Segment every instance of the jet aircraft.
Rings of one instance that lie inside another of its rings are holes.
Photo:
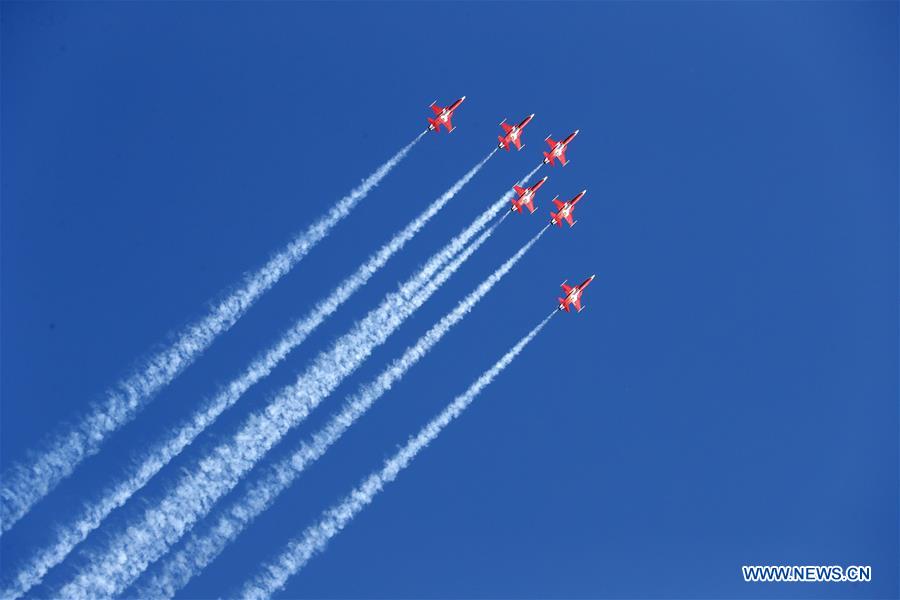
[[[576,205],[583,197],[586,193],[585,189],[572,199],[566,202],[561,202],[556,196],[552,201],[559,212],[555,213],[551,212],[551,218],[550,222],[562,228],[562,220],[565,219],[571,228],[577,221],[573,221],[572,215]]]
[[[525,126],[532,120],[535,115],[531,114],[523,120],[517,125],[511,126],[507,124],[505,119],[500,124],[506,134],[503,136],[498,136],[499,144],[499,148],[504,148],[509,152],[511,144],[515,145],[518,151],[523,147],[521,140],[521,133]]]
[[[546,176],[530,187],[526,188],[515,185],[513,188],[518,197],[511,200],[512,204],[511,211],[516,211],[522,214],[522,206],[525,205],[529,209],[530,213],[534,213],[536,209],[535,208],[533,202],[536,191],[545,183],[548,178]]]
[[[568,145],[580,131],[577,130],[561,141],[555,141],[549,135],[545,140],[551,148],[550,152],[544,152],[544,163],[552,166],[557,158],[562,166],[566,166],[568,163],[565,154]]]
[[[585,288],[594,280],[595,275],[591,276],[580,284],[574,287],[568,286],[565,280],[561,285],[563,291],[566,295],[565,298],[558,298],[559,304],[559,310],[564,310],[570,313],[570,307],[574,306],[576,312],[580,312],[584,308],[581,304],[581,297]]]
[[[437,105],[435,100],[430,106],[435,115],[435,118],[428,118],[429,125],[428,129],[439,132],[441,124],[447,129],[448,133],[456,129],[452,125],[451,120],[453,113],[467,97],[463,96],[448,107],[442,107]]]

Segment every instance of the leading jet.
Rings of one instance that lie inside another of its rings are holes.
[[[566,166],[568,162],[565,156],[567,146],[579,132],[579,130],[577,130],[561,141],[555,141],[549,135],[545,140],[551,148],[550,152],[544,152],[544,163],[552,166],[557,158],[562,166]]]

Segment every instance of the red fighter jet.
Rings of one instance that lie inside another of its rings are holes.
[[[584,290],[594,279],[596,275],[593,275],[580,284],[574,287],[568,286],[565,280],[561,285],[563,291],[566,295],[565,298],[558,298],[559,303],[559,310],[564,310],[570,313],[570,306],[574,306],[576,312],[580,312],[584,308],[581,304],[581,297]]]
[[[585,189],[574,198],[566,202],[562,202],[558,200],[558,196],[551,200],[559,212],[555,213],[551,212],[551,223],[552,223],[562,228],[562,219],[567,221],[571,228],[577,221],[573,221],[572,215],[576,205],[583,197],[586,193]]]
[[[522,214],[522,207],[523,205],[527,207],[532,214],[536,211],[533,201],[536,191],[545,183],[548,177],[545,177],[529,188],[523,188],[517,185],[514,186],[514,190],[519,198],[511,200],[512,204],[511,211],[516,211]]]
[[[436,101],[429,106],[435,114],[435,119],[428,118],[429,124],[429,130],[433,130],[439,132],[441,125],[444,125],[448,132],[451,132],[456,128],[452,126],[451,119],[454,112],[465,99],[467,97],[463,96],[448,107],[444,108],[436,105]]]
[[[562,166],[566,166],[568,162],[565,156],[567,146],[580,131],[576,130],[562,141],[555,141],[549,135],[545,140],[551,148],[550,152],[544,152],[544,163],[552,166],[557,158]]]
[[[510,149],[510,144],[514,144],[519,151],[523,146],[521,139],[521,133],[525,126],[532,120],[535,115],[531,114],[517,125],[511,126],[507,124],[505,118],[500,124],[505,133],[505,136],[498,136],[499,144],[499,148],[505,148],[508,152]]]

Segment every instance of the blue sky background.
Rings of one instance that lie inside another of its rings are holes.
[[[212,566],[182,591],[185,598],[226,595],[390,454],[553,308],[559,283],[598,273],[581,315],[559,315],[493,386],[285,589],[285,598],[612,597],[896,597],[898,593],[898,84],[898,5],[894,3],[490,3],[486,4],[162,3],[2,4],[2,463],[10,465],[176,331],[423,129],[431,100],[446,103],[465,94],[452,135],[430,135],[342,225],[99,454],[0,540],[4,576],[92,491],[115,478],[133,454],[185,416],[495,145],[499,121],[535,113],[521,153],[499,153],[438,218],[345,307],[197,442],[205,448],[225,435],[448,239],[539,161],[543,138],[580,129],[566,168],[544,168],[551,180],[538,194],[539,214],[511,216],[490,242],[280,448],[277,456],[315,430],[356,386],[372,377],[544,224],[551,198],[589,188],[574,229],[552,230],[461,324]],[[741,564],[870,564],[871,584],[747,585],[741,580]],[[111,519],[120,523],[153,499],[196,453],[194,447]],[[78,556],[50,573],[44,595],[78,569]],[[98,547],[103,529],[81,547]]]

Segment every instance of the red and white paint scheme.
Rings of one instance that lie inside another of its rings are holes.
[[[568,286],[565,280],[561,285],[563,292],[567,295],[563,298],[558,298],[559,303],[559,310],[564,310],[570,313],[570,307],[574,306],[576,312],[580,312],[584,308],[581,304],[581,297],[585,288],[593,281],[596,275],[593,275],[580,284],[574,287]]]
[[[567,146],[575,137],[580,132],[577,130],[561,141],[555,141],[549,135],[545,140],[551,148],[550,152],[544,152],[544,163],[553,166],[554,160],[558,159],[561,165],[565,166],[568,162],[565,156]]]
[[[435,100],[430,106],[435,115],[435,118],[428,118],[429,125],[428,129],[439,132],[441,124],[447,129],[448,133],[456,129],[452,125],[451,120],[453,113],[467,97],[463,96],[448,107],[441,107],[437,105]]]
[[[575,206],[583,197],[586,193],[585,189],[576,196],[567,202],[560,201],[556,196],[552,201],[558,211],[557,213],[551,212],[551,223],[561,227],[564,219],[571,227],[578,221],[574,221],[572,216]]]
[[[510,151],[510,144],[515,145],[517,150],[521,150],[523,146],[521,139],[521,133],[525,126],[533,119],[535,115],[531,114],[523,120],[517,125],[511,126],[507,124],[505,118],[500,124],[506,134],[503,136],[498,136],[499,143],[499,147]]]
[[[536,191],[545,183],[548,178],[546,176],[530,187],[526,188],[515,185],[513,189],[519,197],[511,200],[512,204],[511,211],[515,211],[522,213],[522,206],[525,205],[529,209],[530,213],[534,213],[536,209],[535,208],[533,202]]]

